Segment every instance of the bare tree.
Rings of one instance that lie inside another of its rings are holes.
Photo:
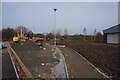
[[[27,34],[30,30],[27,28],[23,26],[18,26],[16,29],[16,31],[20,30],[21,27],[23,32],[23,33]]]
[[[68,31],[65,27],[64,32],[64,38],[67,39],[68,35]]]
[[[60,38],[61,34],[61,29],[58,29],[56,33],[57,38]]]
[[[84,27],[83,31],[84,35],[84,40],[86,40],[85,37],[86,37],[87,29]]]
[[[97,31],[95,27],[93,34],[94,34],[94,39],[95,41],[95,36]]]
[[[91,33],[91,40],[93,40],[93,35]]]
[[[54,34],[52,33],[47,33],[46,35],[46,39],[49,40],[55,39],[54,38]]]
[[[55,37],[56,32],[55,34],[55,29],[54,28],[51,32]]]
[[[96,41],[98,42],[102,42],[103,40],[103,35],[99,32],[97,32],[96,35]]]
[[[45,40],[46,42],[46,37],[47,33],[43,33]]]
[[[2,29],[2,40],[12,40],[12,38],[16,35],[16,31],[12,28],[8,28],[10,27]]]

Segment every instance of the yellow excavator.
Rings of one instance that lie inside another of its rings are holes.
[[[18,42],[23,39],[24,39],[24,33],[22,32],[22,28],[19,29],[21,30],[17,31],[17,36],[14,36],[13,38],[13,42]]]

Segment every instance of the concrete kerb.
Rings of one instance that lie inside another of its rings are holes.
[[[74,51],[81,57],[89,64],[94,68],[97,70],[95,71],[97,71],[105,77],[103,78],[107,78],[111,80],[110,77],[102,72],[96,67],[91,63],[84,57],[76,51],[70,48],[68,48]]]
[[[66,79],[69,79],[69,77],[66,64],[65,59],[63,55],[61,50],[56,46],[54,46],[58,52],[59,52],[63,59],[64,67],[65,71]]]
[[[64,62],[64,66],[66,74],[66,78],[69,78],[69,74],[68,73],[66,64],[65,59],[63,55],[61,50],[57,47],[58,51],[60,51],[61,55],[63,56]]]

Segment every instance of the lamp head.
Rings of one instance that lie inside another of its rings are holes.
[[[56,12],[57,10],[55,7],[54,11]]]

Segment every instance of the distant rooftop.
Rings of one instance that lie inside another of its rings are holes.
[[[107,29],[103,30],[103,33],[118,33],[119,32],[120,34],[120,24],[117,25],[112,27],[111,27]]]

